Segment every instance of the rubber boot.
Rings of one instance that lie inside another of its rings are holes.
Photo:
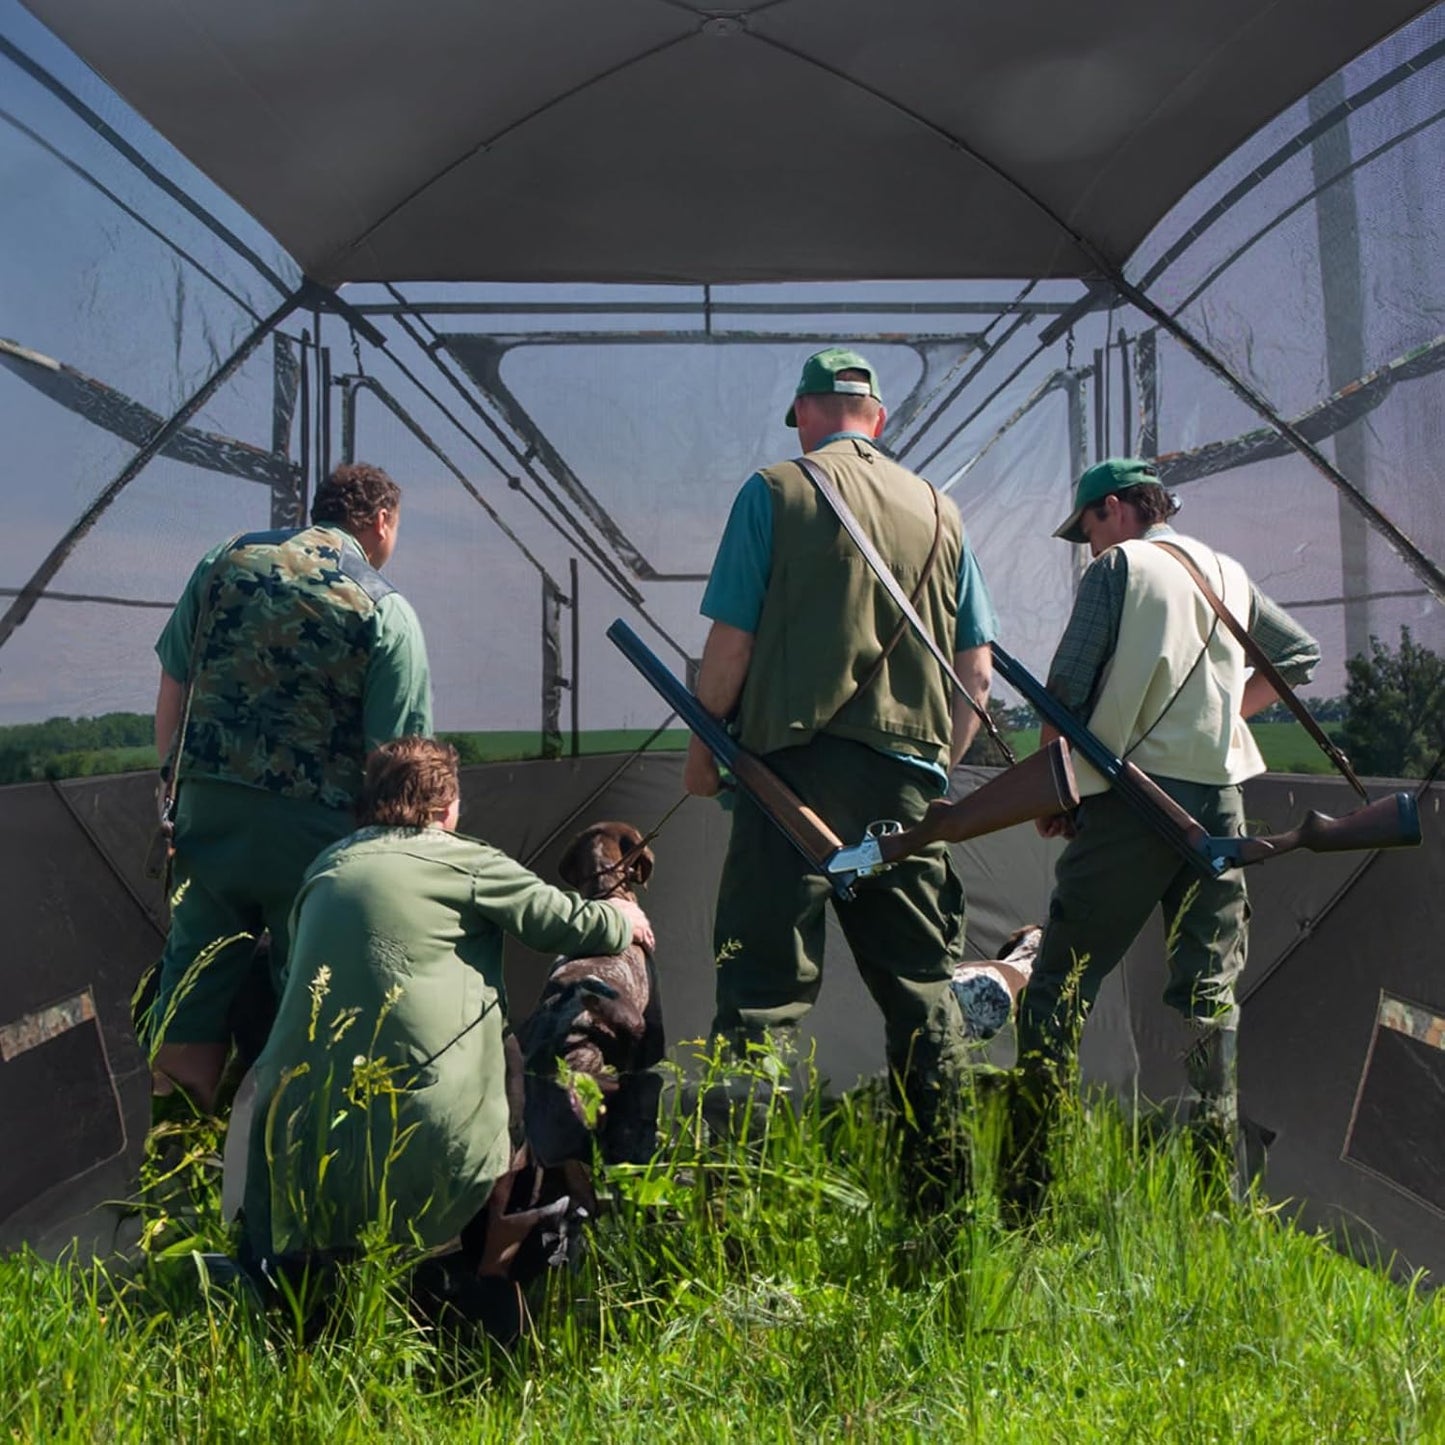
[[[1237,1030],[1206,1022],[1199,1025],[1199,1037],[1186,1056],[1186,1073],[1193,1096],[1188,1110],[1189,1131],[1195,1147],[1207,1198],[1237,1202],[1243,1197],[1245,1176],[1238,1116],[1237,1075]]]
[[[1055,1067],[1045,1062],[1035,1062],[1018,1067],[1009,1078],[1000,1178],[1000,1208],[1005,1222],[1013,1227],[1025,1227],[1040,1214],[1053,1180],[1051,1151],[1062,1100],[1061,1088]]]

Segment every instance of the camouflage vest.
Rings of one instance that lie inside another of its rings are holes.
[[[951,740],[951,694],[935,660],[911,631],[901,639],[870,684],[858,691],[898,622],[898,612],[835,516],[796,463],[788,462],[761,472],[772,498],[773,535],[770,576],[737,717],[740,740],[751,750],[764,753],[808,742],[819,730],[946,767]],[[811,454],[827,472],[910,596],[918,585],[934,538],[933,492],[928,484],[862,441],[842,437]],[[957,508],[944,496],[939,499],[943,540],[916,609],[946,652],[952,656],[963,533]]]
[[[345,810],[353,807],[361,785],[365,748],[363,717],[366,676],[375,632],[374,614],[379,601],[393,590],[337,528],[315,525],[309,529],[255,533],[238,537],[217,561],[204,585],[183,748],[182,775],[215,778]]]

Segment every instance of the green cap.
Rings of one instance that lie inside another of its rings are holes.
[[[1132,487],[1159,482],[1158,472],[1153,463],[1137,458],[1110,458],[1093,465],[1080,476],[1074,492],[1074,510],[1053,535],[1069,542],[1083,544],[1087,540],[1078,526],[1084,510],[1111,494],[1121,493]]]
[[[882,402],[876,373],[869,362],[857,352],[843,347],[831,347],[810,356],[804,364],[795,396],[839,393],[870,396]],[[838,373],[854,370],[866,373],[867,381],[848,378],[840,379]],[[795,409],[790,405],[785,418],[785,426],[796,427]]]

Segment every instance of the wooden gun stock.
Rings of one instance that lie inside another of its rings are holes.
[[[737,746],[727,764],[739,786],[751,796],[813,866],[823,872],[824,861],[842,846],[842,839],[775,774],[753,754]]]
[[[1079,800],[1067,742],[1055,740],[1026,759],[1010,767],[966,797],[953,802],[942,800],[932,803],[923,820],[898,832],[879,836],[881,860],[890,863],[911,855],[937,841],[958,843],[1041,817],[1051,816],[1076,807]]]
[[[850,898],[853,875],[829,871],[827,861],[841,849],[843,840],[764,763],[739,745],[721,722],[709,715],[689,690],[660,661],[625,622],[617,618],[605,634],[681,718],[721,764],[730,770],[740,790],[749,795],[815,871],[826,876],[840,898]]]
[[[1356,850],[1375,850],[1419,845],[1422,837],[1416,797],[1406,791],[1377,800],[1339,819],[1311,810],[1299,826],[1287,832],[1275,835],[1213,840],[1212,851],[1241,866],[1271,859],[1298,849],[1319,853]]]

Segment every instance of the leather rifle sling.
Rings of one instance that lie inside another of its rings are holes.
[[[960,694],[978,717],[983,727],[1011,766],[1017,761],[988,712],[970,693],[957,674],[950,660],[922,620],[900,584],[826,472],[806,455],[795,461],[834,513],[885,590]]]
[[[1369,801],[1366,790],[1343,753],[1324,732],[1256,642],[1228,609],[1190,555],[1178,546],[1162,539],[1152,539],[1154,544],[1176,559],[1191,577],[1210,606],[1242,647],[1248,660],[1267,681],[1346,780],[1362,799]]]

